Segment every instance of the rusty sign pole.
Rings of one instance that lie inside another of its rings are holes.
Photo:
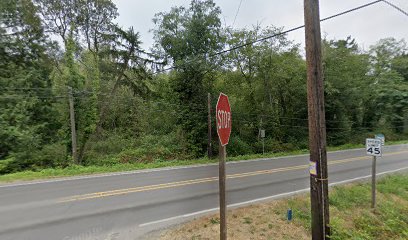
[[[319,8],[319,0],[304,0],[305,37],[306,49],[307,75],[308,114],[309,124],[309,139],[310,161],[310,180],[312,227],[312,240],[321,240],[330,239],[329,215],[328,200],[328,182],[327,163],[326,140],[326,127],[325,120],[324,97],[323,79],[321,53],[321,38]]]

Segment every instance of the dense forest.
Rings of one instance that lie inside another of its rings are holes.
[[[148,49],[142,49],[140,35],[135,28],[124,29],[114,23],[119,13],[112,0],[67,0],[63,1],[45,0],[0,0],[0,162],[8,162],[0,171],[4,174],[30,169],[34,170],[73,165],[106,165],[124,163],[191,159],[205,156],[208,150],[207,97],[211,93],[211,107],[214,109],[219,92],[228,94],[232,108],[233,126],[228,155],[242,155],[262,152],[260,129],[266,130],[265,151],[272,152],[306,149],[308,145],[306,85],[306,65],[302,47],[281,33],[284,27],[275,26],[240,29],[222,26],[221,9],[211,0],[192,0],[188,6],[171,8],[152,17],[155,44]],[[363,143],[365,138],[379,132],[384,133],[387,139],[396,140],[408,137],[408,49],[405,41],[391,38],[381,39],[368,49],[363,50],[352,37],[337,40],[323,39],[323,63],[328,144],[333,146],[349,143]],[[73,157],[70,118],[70,98],[74,112],[77,157]],[[212,142],[213,154],[217,153],[217,137],[213,130]],[[251,43],[255,40],[272,35],[278,36]]]

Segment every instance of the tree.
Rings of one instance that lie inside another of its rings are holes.
[[[371,80],[367,75],[370,69],[368,56],[360,51],[354,39],[350,37],[344,40],[324,40],[323,45],[323,61],[325,86],[326,118],[328,133],[328,142],[332,144],[343,144],[348,142],[355,133],[354,131],[363,127],[371,127],[366,123],[371,121],[371,117],[365,109],[371,109],[372,105],[369,95],[373,87]]]
[[[79,10],[77,23],[81,31],[88,50],[93,52],[98,53],[100,48],[100,44],[107,43],[107,36],[111,34],[114,30],[115,26],[112,21],[118,16],[117,9],[115,5],[111,0],[107,0],[89,1],[81,0],[83,8],[77,9]]]
[[[164,12],[156,14],[153,20],[156,26],[153,32],[159,54],[166,60],[175,67],[176,74],[172,80],[172,87],[176,95],[176,100],[179,105],[179,122],[189,142],[189,149],[197,155],[203,154],[206,146],[206,98],[207,92],[211,92],[213,81],[212,75],[220,60],[215,53],[223,48],[224,36],[223,38],[220,17],[221,11],[212,0],[201,1],[197,0],[192,0],[188,8],[180,7],[173,7],[168,13]]]
[[[376,45],[371,47],[370,51],[373,68],[373,75],[376,86],[376,97],[375,102],[377,105],[376,114],[376,118],[380,126],[384,128],[390,128],[398,133],[402,133],[404,129],[404,124],[408,116],[408,94],[407,96],[408,83],[406,80],[407,73],[405,64],[408,51],[406,42],[403,40],[398,41],[392,38],[381,39]]]
[[[0,145],[0,158],[4,158],[11,153],[26,152],[41,149],[43,145],[54,141],[59,125],[56,121],[52,105],[55,100],[51,90],[51,81],[49,77],[51,61],[47,53],[53,50],[53,45],[44,34],[40,19],[35,6],[30,0],[6,0],[0,2],[0,16],[1,20],[0,29],[0,84],[1,88],[0,97],[0,122],[2,126],[0,133],[1,138]]]
[[[125,31],[115,25],[114,31],[110,37],[111,40],[108,45],[104,45],[104,49],[101,52],[102,57],[98,66],[100,67],[103,77],[101,82],[100,91],[91,96],[99,98],[97,109],[92,114],[94,120],[92,126],[85,134],[80,145],[80,160],[84,156],[89,140],[95,141],[102,136],[104,130],[110,130],[111,126],[108,121],[110,113],[116,111],[111,103],[115,98],[118,91],[122,88],[126,88],[131,90],[134,96],[144,98],[148,97],[150,90],[146,82],[151,78],[150,74],[147,70],[147,64],[153,63],[152,59],[143,57],[144,52],[140,47],[139,33],[135,32],[132,27]],[[92,94],[92,90],[87,92]]]
[[[253,29],[229,30],[228,44],[232,47],[239,45],[246,45],[237,49],[228,54],[228,62],[227,69],[233,73],[227,76],[226,84],[233,90],[233,97],[236,109],[240,109],[234,115],[238,122],[233,125],[242,140],[252,143],[259,140],[259,129],[265,129],[270,137],[270,141],[283,142],[295,141],[304,138],[306,131],[301,127],[306,127],[306,121],[296,121],[296,119],[303,119],[307,116],[305,88],[305,61],[300,57],[298,46],[294,44],[284,35],[253,44],[248,44],[260,38],[274,35],[282,30],[272,26],[265,28],[256,25]],[[298,128],[289,128],[291,124],[301,126]],[[261,147],[256,151],[262,151]]]
[[[148,76],[145,66],[150,60],[141,56],[144,52],[140,47],[139,34],[131,28],[125,31],[112,22],[118,15],[116,5],[110,0],[81,0],[71,1],[35,0],[41,10],[43,22],[50,33],[60,36],[64,42],[65,52],[63,61],[56,61],[62,66],[57,66],[58,71],[54,74],[55,83],[59,82],[59,92],[66,92],[66,87],[70,86],[74,89],[76,112],[79,146],[79,162],[83,159],[90,137],[94,140],[101,136],[110,109],[109,103],[115,96],[120,87],[126,86],[132,89],[135,95],[144,94],[148,91],[144,81]]]
[[[62,1],[56,0],[34,0],[37,6],[42,17],[41,18],[45,27],[46,31],[60,36],[63,41],[65,46],[68,44],[68,36],[70,33],[70,28],[76,25],[78,20],[78,11],[82,8],[81,1],[71,0],[66,0]]]

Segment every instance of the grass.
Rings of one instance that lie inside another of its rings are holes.
[[[338,186],[330,189],[329,197],[330,211],[330,222],[332,234],[331,239],[335,240],[346,239],[376,240],[389,239],[408,239],[408,174],[383,177],[377,182],[377,207],[374,212],[370,207],[370,183],[351,184],[344,186]],[[228,231],[229,239],[298,239],[311,239],[311,229],[310,200],[309,195],[305,194],[285,199],[229,210],[227,216]],[[197,219],[164,231],[155,233],[153,239],[218,239],[219,225],[214,225],[207,224],[213,219],[218,218],[217,214]],[[290,207],[293,211],[293,220],[289,222],[286,218],[286,212]]]
[[[183,166],[201,164],[217,163],[218,159],[199,158],[201,159],[185,160],[154,161],[147,163],[133,163],[115,164],[103,166],[88,166],[72,165],[65,168],[51,168],[38,171],[26,171],[9,174],[0,175],[0,182],[28,181],[31,180],[56,178],[82,175],[99,174],[103,173],[127,171],[148,169],[157,168]],[[226,161],[238,161],[262,158],[269,158],[296,155],[307,154],[308,150],[300,150],[285,152],[258,154],[244,155],[232,157],[228,157]],[[328,147],[329,151],[343,150],[348,149],[361,148],[365,146],[357,144],[347,144],[342,146],[332,147]],[[408,143],[408,141],[398,141],[394,142],[387,142],[387,145],[404,144]],[[2,160],[0,163],[0,169],[3,167],[7,160]]]
[[[127,171],[138,170],[167,167],[187,165],[202,164],[210,163],[211,162],[215,162],[215,160],[210,160],[203,158],[204,159],[188,160],[177,160],[157,162],[145,163],[133,163],[117,164],[106,166],[88,166],[72,165],[65,168],[51,168],[45,169],[38,171],[24,171],[10,174],[0,175],[0,182],[27,181],[29,180],[44,179],[85,175]]]
[[[333,215],[332,220],[333,236],[333,240],[340,239],[408,239],[408,175],[394,175],[380,180],[377,187],[378,193],[377,197],[378,205],[375,211],[369,210],[370,200],[370,184],[361,184],[344,187],[336,187],[331,195],[330,205]]]

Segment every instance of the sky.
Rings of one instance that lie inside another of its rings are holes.
[[[331,39],[344,39],[348,36],[355,38],[360,47],[365,50],[382,38],[393,37],[398,40],[403,38],[408,42],[408,17],[385,3],[381,2],[360,10],[321,23],[322,36]],[[235,28],[250,28],[255,25],[259,24],[264,27],[271,25],[288,29],[299,26],[304,24],[303,5],[303,0],[241,0],[213,0],[221,8],[222,12],[221,20],[224,26],[233,26]],[[155,27],[152,21],[155,14],[159,12],[168,12],[174,6],[188,6],[191,0],[113,0],[117,7],[120,15],[115,21],[121,26],[125,28],[133,26],[136,31],[140,32],[143,48],[147,49],[151,47],[153,43],[153,34],[149,31]],[[320,17],[323,18],[370,2],[373,0],[320,0]],[[304,29],[302,29],[288,34],[289,39],[304,46]],[[398,6],[408,12],[408,0],[388,0],[392,3]]]

